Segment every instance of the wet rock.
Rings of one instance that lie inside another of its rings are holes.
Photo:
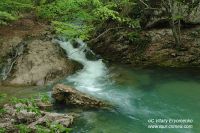
[[[12,121],[8,119],[9,120],[1,121],[0,122],[0,128],[3,129],[4,129],[8,132],[13,132],[11,131],[15,130],[15,128]]]
[[[79,48],[81,46],[76,40],[72,40],[71,42],[74,48]]]
[[[72,105],[84,107],[89,108],[96,108],[105,107],[106,105],[105,103],[92,97],[85,94],[69,86],[67,86],[62,84],[58,84],[56,85],[55,85],[53,89],[52,96],[57,102],[63,102],[68,105]]]
[[[172,58],[173,57],[176,57],[178,55],[175,53],[171,53]]]
[[[65,114],[51,113],[47,112],[43,112],[43,117],[40,117],[37,121],[33,122],[28,125],[29,128],[34,129],[36,128],[36,125],[40,125],[45,123],[47,122],[51,122],[58,123],[64,126],[65,127],[69,127],[69,125],[71,125],[73,121],[73,116]]]
[[[152,42],[155,42],[161,40],[165,37],[168,36],[172,36],[172,32],[171,29],[158,29],[160,30],[156,29],[153,29],[146,32],[147,37],[148,36],[151,37]]]
[[[76,64],[74,62],[67,59],[63,53],[63,56],[60,52],[60,48],[50,41],[36,40],[34,40],[28,44],[25,53],[17,59],[16,64],[14,67],[14,71],[11,75],[11,78],[8,79],[9,84],[26,85],[44,85],[47,83],[52,82],[59,79],[60,77],[69,75],[73,73],[77,70]]]
[[[36,119],[37,119],[36,113],[34,112],[28,112],[28,111],[24,109],[25,110],[22,110],[16,113],[16,117],[19,122],[32,122]]]
[[[199,67],[200,61],[199,63],[200,51],[199,42],[196,41],[200,38],[200,37],[192,37],[191,34],[192,31],[199,31],[200,27],[197,26],[197,27],[189,29],[182,29],[181,36],[181,40],[182,44],[178,49],[175,45],[173,35],[171,29],[150,29],[142,32],[141,34],[145,36],[147,36],[151,38],[151,42],[148,43],[146,47],[142,48],[140,48],[141,45],[134,47],[136,46],[131,44],[125,45],[121,45],[125,47],[119,47],[119,45],[124,43],[118,42],[114,39],[110,39],[110,42],[106,42],[107,38],[111,38],[112,36],[111,34],[102,38],[101,41],[98,42],[94,45],[92,45],[92,48],[95,53],[99,54],[105,59],[112,62],[127,64],[130,64],[135,67],[147,67],[152,66],[167,67]]]
[[[95,54],[91,51],[87,51],[86,54],[86,58],[89,60],[93,61],[98,60],[98,59]]]
[[[35,130],[37,125],[41,125],[48,128],[48,123],[55,124],[59,124],[66,128],[70,126],[73,123],[75,115],[68,114],[50,113],[52,112],[41,111],[41,115],[40,113],[39,115],[33,111],[27,109],[31,107],[31,105],[28,105],[20,103],[19,104],[13,105],[8,104],[4,105],[3,109],[7,111],[1,116],[0,117],[0,128],[2,128],[6,130],[6,132],[10,132],[14,133],[19,131],[18,130],[16,127],[16,125],[23,124],[25,125],[33,131]]]
[[[37,101],[37,106],[42,110],[48,110],[52,109],[53,105],[49,102],[43,103],[45,102],[40,101],[38,103]]]
[[[7,56],[14,48],[15,47],[22,41],[22,38],[15,36],[13,38],[5,39],[1,40],[0,43],[0,50],[1,48],[0,53],[0,58],[3,57]]]

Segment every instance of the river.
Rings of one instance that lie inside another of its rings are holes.
[[[193,69],[177,69],[155,68],[144,69],[140,68],[135,68],[128,66],[116,64],[111,64],[107,65],[100,59],[93,61],[87,59],[85,55],[86,48],[86,44],[79,40],[80,47],[74,48],[70,42],[56,40],[68,55],[68,58],[75,60],[84,65],[83,69],[72,75],[58,82],[71,85],[79,90],[111,103],[115,107],[111,110],[89,110],[69,109],[67,108],[63,109],[61,108],[54,110],[58,112],[67,112],[72,111],[80,113],[80,117],[75,122],[72,133],[161,133],[165,132],[176,133],[200,133],[200,112],[199,114],[200,106],[200,71]],[[149,129],[147,126],[153,124],[148,121],[154,119],[159,119],[189,119],[193,121],[191,124],[194,128],[184,129],[177,128],[175,129]],[[32,88],[20,87],[19,86],[15,94],[14,89],[6,87],[1,87],[1,92],[7,93],[10,96],[17,96],[33,94],[40,92],[50,93],[52,87],[51,86],[43,88],[30,87]]]

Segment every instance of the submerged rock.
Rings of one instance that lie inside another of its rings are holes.
[[[69,86],[67,86],[62,84],[58,84],[53,88],[52,97],[58,102],[62,102],[68,105],[83,106],[81,107],[91,108],[95,108],[106,107],[106,104],[103,102],[99,100],[87,95],[87,94],[81,92]]]

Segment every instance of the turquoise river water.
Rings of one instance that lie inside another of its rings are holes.
[[[69,84],[81,91],[87,93],[112,104],[115,108],[108,110],[86,110],[62,108],[55,109],[56,112],[68,112],[72,111],[80,114],[80,117],[76,120],[74,125],[72,125],[73,133],[200,133],[200,70],[190,69],[172,69],[156,68],[142,69],[119,65],[115,64],[105,65],[102,60],[91,61],[86,58],[84,51],[74,52],[79,48],[73,48],[70,42],[57,41],[64,50],[66,50],[68,57],[83,64],[84,68],[73,75],[66,78],[59,82],[65,84]],[[28,97],[39,92],[51,93],[51,85],[48,87],[44,87],[40,88],[36,87],[4,87],[0,86],[0,92],[9,94],[7,96],[15,96],[19,97],[24,96]],[[161,127],[159,128],[149,128],[156,125]],[[80,45],[86,45],[79,40]],[[178,122],[177,120],[184,120]],[[187,122],[183,123],[185,119]],[[165,119],[168,122],[164,122]],[[180,127],[173,127],[178,126]]]

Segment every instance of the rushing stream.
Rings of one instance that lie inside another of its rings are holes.
[[[192,72],[187,73],[178,72],[174,75],[173,71],[147,70],[131,70],[127,67],[113,66],[108,69],[102,60],[90,61],[86,58],[85,50],[79,50],[82,46],[83,48],[85,44],[79,40],[80,48],[74,48],[70,42],[65,42],[59,41],[60,46],[67,52],[69,58],[77,61],[83,64],[84,68],[75,74],[67,78],[65,82],[66,84],[73,83],[74,86],[81,91],[88,93],[104,100],[106,100],[113,104],[117,108],[110,111],[90,111],[82,113],[82,122],[80,119],[78,124],[75,128],[75,132],[105,133],[142,133],[151,132],[153,133],[167,131],[162,129],[147,129],[149,119],[191,119],[195,122],[191,124],[195,127],[192,129],[168,129],[171,133],[176,132],[185,133],[200,131],[200,129],[197,128],[200,120],[199,112],[200,108],[200,78],[193,75]]]
[[[108,67],[105,65],[101,59],[91,61],[86,58],[85,52],[87,51],[85,45],[82,41],[78,40],[80,45],[78,48],[74,48],[70,42],[60,41],[56,40],[66,52],[69,58],[83,64],[83,69],[61,81],[63,83],[72,85],[79,90],[109,102],[116,107],[112,110],[86,110],[82,112],[80,118],[78,119],[73,127],[73,133],[167,133],[165,132],[174,133],[199,133],[200,131],[200,88],[200,71],[191,69],[185,70],[163,69],[159,68],[147,69],[132,69],[128,66],[124,66],[113,64]],[[149,122],[147,121],[151,119],[192,119],[193,121],[191,124],[194,128],[186,129],[148,129]],[[0,89],[7,93],[5,89]],[[23,93],[24,89],[22,89],[21,94]],[[45,92],[49,92],[48,88]]]

